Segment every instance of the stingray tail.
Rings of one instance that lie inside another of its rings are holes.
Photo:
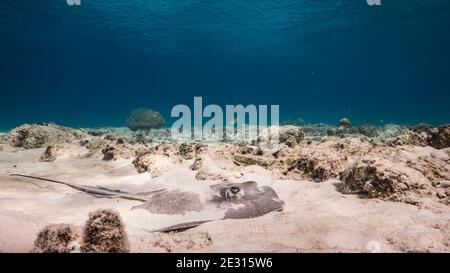
[[[185,231],[189,229],[194,228],[204,223],[210,222],[214,220],[205,220],[203,221],[199,221],[187,222],[170,226],[155,230],[147,231],[152,233],[157,232],[165,233],[174,232],[174,233],[181,232]]]
[[[17,174],[13,173],[15,174],[10,174],[10,176],[23,177],[32,179],[45,181],[53,183],[62,184],[70,187],[77,190],[99,197],[120,198],[139,201],[145,202],[149,199],[145,196],[141,196],[138,194],[134,194],[118,190],[110,189],[99,186],[95,187],[83,185],[76,185],[71,183],[50,179],[39,177],[21,174]],[[158,190],[146,193],[149,195],[163,191],[164,189]]]

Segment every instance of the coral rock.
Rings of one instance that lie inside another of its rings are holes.
[[[63,148],[59,145],[50,145],[49,147],[48,145],[44,152],[39,159],[39,161],[44,162],[52,162],[56,160],[57,158],[61,153],[61,148]]]
[[[49,225],[40,231],[34,244],[33,252],[42,253],[67,253],[77,251],[78,241],[80,237],[80,233],[79,229],[74,226],[65,224],[60,224],[56,225]]]
[[[429,141],[429,145],[437,149],[442,149],[450,147],[450,125],[444,125],[446,126],[441,126],[433,130],[431,137]]]
[[[251,165],[258,165],[263,167],[267,167],[274,163],[275,159],[270,157],[253,155],[251,154],[235,154],[234,157],[234,161],[238,164],[242,164],[246,166]]]
[[[352,124],[348,118],[343,118],[341,119],[340,119],[337,125],[337,127],[341,127],[348,128],[352,127]]]
[[[359,133],[368,137],[376,137],[378,135],[378,131],[377,130],[373,125],[367,124],[365,124],[358,127],[358,131]]]
[[[429,180],[421,173],[398,162],[394,162],[384,159],[372,156],[360,160],[339,175],[343,184],[341,189],[343,193],[355,193],[365,197],[382,199],[396,201],[403,201],[409,203],[415,203],[417,195],[421,195],[426,194],[426,190],[431,184]]]
[[[83,240],[81,248],[82,252],[99,252],[118,253],[129,252],[129,245],[125,228],[125,226],[119,214],[113,210],[105,209],[101,209],[89,214],[89,218],[85,224],[83,232]]]
[[[406,132],[400,135],[392,141],[389,143],[394,146],[411,145],[416,146],[420,146],[424,147],[428,145],[428,140],[429,136],[425,133],[424,132],[406,131]]]
[[[12,130],[7,137],[9,144],[14,147],[18,147],[28,149],[38,148],[45,147],[55,144],[69,143],[78,140],[80,140],[84,137],[85,133],[79,130],[73,129],[51,124],[47,125],[30,125],[26,124]]]
[[[132,112],[129,116],[125,125],[133,131],[140,130],[147,130],[151,129],[160,128],[164,126],[165,120],[163,116],[158,112],[150,109],[141,108]]]
[[[301,128],[295,126],[291,126],[287,125],[289,126],[284,126],[280,127],[279,136],[280,143],[284,143],[288,146],[290,147],[294,147],[300,144],[300,143],[304,138],[304,134]]]

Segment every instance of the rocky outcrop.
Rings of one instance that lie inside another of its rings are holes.
[[[331,138],[327,141],[312,142],[295,150],[282,150],[274,155],[277,157],[276,162],[271,169],[278,170],[289,179],[302,180],[310,180],[319,182],[331,179],[338,179],[339,173],[343,171],[349,163],[354,161],[361,156],[369,152],[374,147],[372,143],[355,138],[351,139],[345,139]]]
[[[38,124],[32,125],[25,124],[14,129],[5,137],[10,146],[21,148],[29,149],[46,147],[52,145],[57,144],[70,143],[84,138],[86,134],[83,131],[65,127],[51,124],[37,125]]]
[[[160,128],[164,126],[165,120],[163,116],[158,112],[151,109],[140,108],[132,112],[129,116],[127,120],[126,125],[129,129],[133,131],[140,130],[147,130],[151,129]]]
[[[429,142],[428,140],[430,136],[426,134],[428,133],[422,132],[410,131],[406,131],[406,132],[400,135],[388,143],[391,145],[396,146],[410,145],[415,146],[421,146],[423,147],[428,146]]]
[[[186,160],[195,159],[196,155],[207,149],[207,145],[203,144],[199,142],[192,141],[190,142],[185,142],[180,144],[179,148],[179,152],[182,158]]]
[[[283,143],[292,148],[300,144],[300,143],[304,138],[304,134],[300,127],[292,126],[287,125],[289,126],[284,126],[280,127],[279,136],[280,143]]]
[[[448,157],[444,159],[438,158],[431,156],[420,156],[414,160],[407,161],[407,166],[416,170],[422,173],[426,177],[433,183],[438,183],[445,180],[450,180],[450,160]]]
[[[249,166],[250,165],[258,165],[262,167],[266,167],[266,168],[273,164],[276,160],[274,158],[265,156],[249,154],[235,154],[233,159],[236,164],[239,165]]]
[[[330,154],[318,152],[313,152],[307,155],[303,154],[299,156],[296,162],[295,168],[303,173],[304,176],[317,182],[325,181],[333,178],[337,178],[339,171],[341,167],[344,162],[343,157],[337,154]]]
[[[156,177],[160,176],[164,173],[175,167],[176,164],[180,164],[183,160],[178,149],[175,144],[161,144],[149,149],[138,152],[136,157],[133,161],[133,164],[139,173],[148,172],[152,177]]]
[[[216,158],[208,153],[204,153],[197,155],[193,163],[190,167],[191,170],[197,171],[196,176],[195,176],[197,180],[217,180],[227,182],[237,178],[243,175],[236,170],[235,165],[230,159],[224,158]]]
[[[430,134],[433,128],[431,125],[423,123],[420,123],[420,124],[413,126],[409,127],[410,130],[417,133],[423,133]]]
[[[368,124],[364,124],[358,127],[358,133],[359,133],[365,136],[370,137],[376,137],[378,134],[378,130],[372,125]]]
[[[420,196],[432,195],[428,192],[432,186],[430,181],[420,172],[414,169],[410,168],[399,162],[395,162],[382,158],[371,156],[369,157],[364,157],[340,174],[340,178],[343,184],[341,189],[343,193],[348,193],[358,194],[365,197],[372,198],[377,198],[394,201],[401,201],[413,204],[420,204]]]
[[[301,128],[296,126],[287,125],[277,127],[275,126],[264,129],[260,134],[254,144],[264,145],[269,143],[274,142],[274,144],[284,144],[290,147],[294,147],[299,145],[304,138],[304,134]],[[275,143],[275,141],[276,140],[279,142]]]
[[[426,146],[430,146],[436,149],[444,149],[450,147],[450,125],[441,126],[436,128],[433,128],[428,125],[420,125],[413,127],[398,136],[390,142],[393,145],[400,145]]]
[[[88,149],[88,153],[83,156],[87,158],[95,157],[105,161],[113,161],[123,159],[129,159],[133,158],[143,151],[150,149],[146,145],[138,144],[133,144],[127,143],[127,141],[120,137],[116,137],[109,134],[107,134],[100,137],[97,137],[84,140],[79,143],[87,149]]]
[[[450,125],[444,125],[446,126],[441,126],[431,131],[431,135],[429,141],[429,145],[437,149],[442,149],[450,147]]]

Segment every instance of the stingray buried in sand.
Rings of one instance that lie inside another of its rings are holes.
[[[168,191],[164,189],[149,192],[135,193],[131,193],[99,187],[86,186],[26,175],[16,174],[10,175],[40,180],[55,183],[63,184],[86,193],[100,197],[121,198],[140,201],[145,203],[131,209],[145,209],[152,213],[161,214],[182,214],[193,211],[203,212],[197,221],[184,222],[170,226],[157,230],[163,232],[183,230],[197,226],[203,223],[215,220],[228,219],[238,219],[258,217],[270,212],[283,209],[284,204],[273,189],[269,187],[258,187],[257,183],[253,181],[238,183],[221,183],[210,186],[206,191],[190,192],[182,192],[178,190],[174,190]]]

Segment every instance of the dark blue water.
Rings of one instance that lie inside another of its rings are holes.
[[[342,116],[350,118],[354,123],[371,122],[376,124],[425,122],[438,124],[450,122],[450,2],[446,0],[382,0],[382,6],[368,6],[365,0],[336,0],[332,1],[304,0],[213,1],[203,0],[81,0],[81,6],[68,6],[64,0],[15,0],[0,2],[0,129],[7,129],[26,122],[55,122],[70,126],[121,126],[132,109],[143,106],[161,111],[169,121],[172,106],[180,103],[193,105],[193,96],[203,96],[204,103],[229,104],[280,104],[281,120],[301,118],[308,122],[334,123]]]

